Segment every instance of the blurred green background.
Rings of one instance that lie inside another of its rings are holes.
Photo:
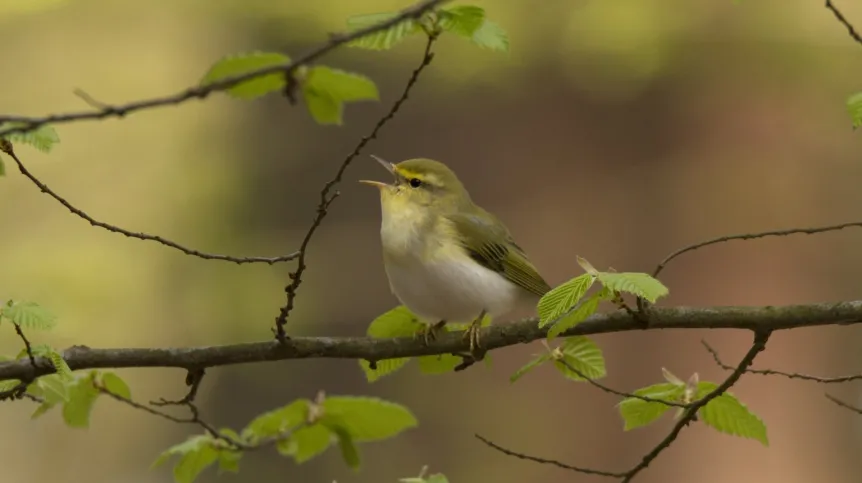
[[[725,234],[850,221],[861,218],[862,138],[851,130],[843,100],[862,87],[862,50],[820,2],[639,0],[477,1],[511,36],[510,55],[482,51],[458,37],[441,39],[437,57],[398,117],[366,151],[393,160],[422,156],[444,160],[459,173],[477,202],[501,216],[552,286],[580,273],[574,256],[583,255],[599,268],[649,272],[668,252],[694,241]],[[208,252],[272,256],[295,250],[313,215],[319,190],[344,157],[395,99],[421,55],[422,39],[415,38],[388,53],[340,49],[322,63],[368,74],[380,85],[382,102],[349,105],[344,127],[318,127],[304,109],[273,96],[248,104],[221,96],[114,120],[57,126],[62,142],[49,156],[21,146],[19,155],[43,181],[96,218],[159,235]],[[299,467],[269,451],[247,454],[238,475],[205,474],[200,482],[384,482],[415,474],[426,463],[455,482],[541,482],[602,480],[503,456],[472,438],[476,432],[510,448],[575,464],[617,471],[629,468],[669,430],[671,419],[625,434],[614,397],[543,368],[510,386],[508,376],[542,346],[537,344],[495,352],[493,367],[422,378],[414,366],[369,386],[355,361],[291,361],[210,370],[199,398],[208,421],[240,427],[260,412],[315,393],[377,395],[405,404],[417,414],[421,427],[394,440],[362,446],[363,469],[353,475],[334,450]],[[0,295],[38,301],[61,315],[57,332],[32,338],[59,346],[194,346],[269,339],[290,266],[240,266],[191,258],[170,249],[94,229],[40,192],[9,165],[0,183]],[[87,108],[72,92],[78,87],[103,102],[116,103],[174,92],[193,84],[222,55],[255,49],[298,53],[342,29],[347,16],[402,8],[397,0],[113,2],[105,0],[0,0],[0,42],[4,47],[0,97],[3,113],[37,115]],[[862,404],[857,386],[829,387],[749,375],[733,391],[768,423],[771,448],[694,425],[637,480],[645,482],[856,482],[861,469],[862,419],[824,399],[823,391]],[[672,292],[666,303],[688,305],[782,304],[859,298],[862,259],[857,231],[727,244],[685,255],[661,276]],[[89,431],[66,429],[55,412],[31,423],[29,403],[5,404],[0,414],[3,481],[170,482],[170,468],[148,469],[158,452],[195,431],[106,400],[98,401]],[[380,256],[378,195],[354,180],[386,176],[364,155],[349,168],[336,203],[310,249],[308,272],[288,327],[296,335],[360,335],[375,316],[398,303],[389,292]],[[686,379],[695,370],[707,381],[723,376],[698,341],[705,336],[731,364],[747,350],[747,333],[684,331],[597,336],[608,361],[607,385],[629,390],[661,380],[661,366]],[[755,366],[823,374],[854,372],[862,365],[859,328],[806,329],[775,335]],[[185,390],[181,370],[122,370],[139,400],[181,396]],[[17,352],[19,340],[0,326],[0,350]],[[862,5],[844,0],[842,10],[862,27]]]

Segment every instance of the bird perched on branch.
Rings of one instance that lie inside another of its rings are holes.
[[[505,225],[493,215],[474,203],[469,194],[454,172],[441,162],[423,158],[406,160],[396,164],[371,155],[395,177],[392,184],[366,180],[359,181],[379,188],[382,214],[381,235],[385,268],[393,293],[409,310],[424,320],[423,328],[420,332],[427,344],[447,322],[471,322],[463,337],[469,338],[471,354],[476,355],[480,348],[479,331],[485,314],[494,318],[508,312],[520,303],[536,303],[550,288],[520,247],[516,244]]]

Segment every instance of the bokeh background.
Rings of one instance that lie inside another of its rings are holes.
[[[650,271],[661,258],[682,245],[719,235],[862,219],[862,138],[851,130],[843,101],[862,86],[862,50],[819,2],[641,0],[475,1],[511,34],[511,54],[483,51],[459,38],[442,38],[436,59],[393,124],[365,151],[393,160],[422,156],[444,160],[458,172],[477,201],[501,216],[552,285],[581,273],[574,256],[617,270]],[[23,146],[18,153],[36,175],[94,217],[212,252],[272,256],[295,250],[315,210],[318,189],[397,96],[422,52],[418,37],[386,53],[341,49],[322,62],[369,75],[379,83],[382,102],[349,105],[344,127],[318,127],[305,110],[272,96],[249,104],[221,96],[114,120],[57,126],[62,142],[49,156]],[[553,482],[602,480],[503,456],[472,438],[477,432],[515,450],[608,470],[626,470],[668,432],[670,417],[646,429],[624,433],[614,397],[543,368],[510,386],[508,376],[542,346],[536,344],[497,351],[492,367],[478,366],[462,373],[422,378],[413,366],[369,386],[355,361],[290,361],[210,370],[199,396],[207,420],[239,428],[257,413],[315,393],[376,395],[401,402],[415,411],[421,426],[391,441],[362,446],[363,469],[352,474],[334,450],[299,467],[270,451],[247,454],[238,475],[203,474],[203,482],[385,482],[416,474],[424,464],[453,481]],[[56,332],[32,338],[59,346],[196,346],[269,339],[290,266],[240,266],[191,258],[171,249],[94,229],[40,192],[9,165],[0,183],[0,297],[37,300],[62,316]],[[1,0],[0,41],[4,55],[0,89],[2,113],[39,115],[86,108],[75,87],[108,104],[170,93],[196,83],[209,65],[225,54],[254,50],[304,51],[340,29],[349,15],[399,9],[401,0],[215,1]],[[699,425],[691,428],[637,480],[645,482],[859,482],[862,418],[824,399],[825,389],[852,402],[862,402],[857,386],[831,387],[749,375],[733,391],[768,423],[771,446],[726,436]],[[730,243],[685,255],[663,272],[671,305],[756,305],[858,299],[862,269],[858,231]],[[195,431],[106,400],[98,401],[89,431],[67,429],[56,412],[31,422],[28,402],[3,404],[0,443],[4,481],[170,482],[170,468],[148,469],[158,452]],[[309,269],[288,328],[296,335],[362,335],[372,318],[395,305],[381,264],[378,195],[354,180],[386,176],[364,155],[350,167],[335,205],[309,251]],[[629,390],[660,381],[662,366],[686,379],[693,371],[712,381],[723,375],[698,342],[705,337],[732,364],[746,351],[750,335],[725,330],[600,335],[612,387]],[[862,365],[858,327],[801,330],[776,334],[755,366],[823,374],[855,373]],[[121,370],[139,400],[183,395],[182,370]],[[0,326],[0,349],[17,352],[19,340]],[[862,6],[846,0],[839,6],[862,27]]]

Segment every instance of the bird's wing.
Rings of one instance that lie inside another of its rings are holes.
[[[484,267],[499,273],[512,282],[528,291],[540,296],[548,292],[550,287],[541,276],[529,260],[523,250],[517,245],[504,225],[489,213],[485,212],[481,215],[457,213],[446,216],[451,222],[461,244],[472,258]]]

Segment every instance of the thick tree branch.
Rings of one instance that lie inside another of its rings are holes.
[[[120,118],[137,111],[180,104],[195,99],[204,99],[214,92],[225,91],[245,81],[275,73],[284,73],[289,79],[298,67],[313,62],[337,48],[349,42],[369,34],[386,29],[408,18],[417,18],[429,10],[449,0],[423,0],[387,20],[347,34],[343,33],[331,35],[327,42],[285,64],[270,66],[252,71],[245,74],[227,78],[202,86],[190,87],[176,94],[142,100],[120,105],[105,105],[93,110],[51,115],[40,117],[12,116],[0,116],[0,124],[7,122],[23,123],[23,125],[0,129],[0,137],[13,133],[27,132],[47,124],[56,124],[80,121],[97,120],[113,117]]]
[[[403,357],[467,352],[470,348],[458,331],[441,335],[427,347],[423,341],[412,338],[375,339],[366,337],[294,337],[282,344],[277,341],[188,348],[130,348],[98,349],[76,346],[64,351],[64,357],[72,370],[96,368],[165,367],[193,369],[236,364],[293,359],[322,358],[362,359],[374,361]],[[677,329],[720,329],[781,330],[828,325],[848,325],[862,322],[862,300],[819,304],[757,307],[692,307],[652,308],[650,324],[647,329],[624,312],[594,315],[567,332],[563,336],[603,334],[638,330]],[[515,322],[496,324],[481,330],[483,346],[491,350],[546,338],[546,329],[540,329],[534,317]],[[32,370],[29,361],[0,363],[0,380],[26,377]],[[37,358],[37,375],[54,373],[53,367],[48,360]]]

